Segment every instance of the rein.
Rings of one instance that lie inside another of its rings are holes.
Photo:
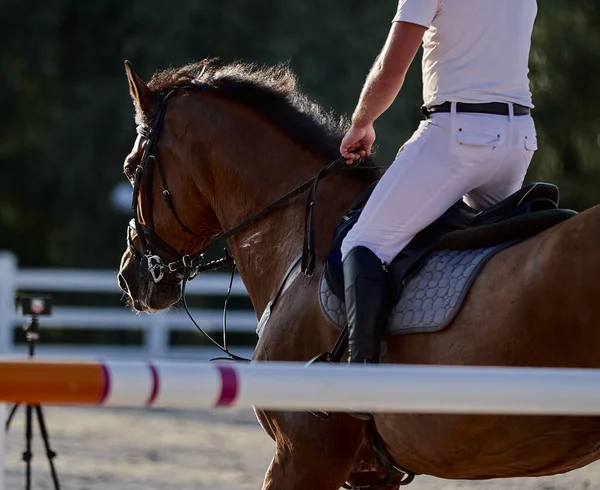
[[[165,173],[157,156],[157,145],[169,99],[177,92],[177,88],[168,92],[161,97],[157,113],[151,128],[140,126],[136,128],[137,133],[148,141],[136,168],[133,183],[132,207],[133,217],[128,226],[127,241],[130,252],[139,261],[144,279],[158,283],[167,277],[182,283],[182,299],[185,311],[192,322],[204,336],[218,348],[230,357],[226,359],[250,361],[233,354],[227,349],[226,332],[226,312],[236,268],[234,259],[226,247],[222,258],[208,262],[204,261],[204,255],[219,242],[233,236],[279,207],[308,191],[309,193],[305,209],[305,228],[302,258],[302,273],[311,277],[315,267],[315,218],[316,196],[319,181],[333,170],[353,168],[359,168],[360,160],[348,166],[343,156],[321,168],[315,176],[266,206],[245,220],[228,230],[213,236],[208,244],[194,254],[182,254],[171,247],[154,231],[150,213],[147,227],[141,223],[141,204],[139,200],[140,190],[145,173],[147,194],[151,197],[153,164],[157,166],[162,188],[162,196],[181,229],[188,234],[198,237],[182,220],[174,207],[168,187]],[[216,270],[229,265],[233,266],[229,289],[225,301],[223,321],[223,346],[217,342],[196,323],[190,312],[186,301],[185,290],[187,281],[194,279],[200,272]],[[165,252],[170,256],[179,258],[166,263],[152,248]],[[141,245],[140,252],[136,248],[130,231],[136,231]]]

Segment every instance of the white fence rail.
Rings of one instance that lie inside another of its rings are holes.
[[[155,358],[185,357],[189,356],[197,359],[199,354],[207,355],[207,348],[173,347],[169,345],[169,333],[174,330],[196,330],[183,310],[163,312],[151,315],[134,313],[123,303],[123,307],[97,307],[63,306],[55,307],[51,316],[40,318],[41,327],[58,327],[63,328],[139,330],[143,332],[143,343],[142,347],[47,345],[40,344],[38,352],[42,355],[72,356],[77,353],[100,356],[150,357]],[[24,323],[25,319],[16,312],[14,301],[17,294],[24,291],[33,294],[64,292],[79,293],[120,294],[115,271],[53,269],[19,269],[17,258],[13,253],[0,251],[0,355],[22,355],[27,347],[13,343],[13,331],[15,327]],[[223,298],[229,285],[229,277],[223,274],[204,273],[186,286],[188,296],[206,295]],[[256,329],[257,321],[255,313],[251,310],[229,310],[227,317],[228,332],[252,332]],[[192,315],[200,326],[210,332],[219,332],[222,326],[222,311],[218,309],[192,309]],[[237,276],[232,286],[232,296],[247,297],[247,290]],[[249,348],[245,348],[243,354],[248,355]],[[218,352],[215,348],[209,355]]]

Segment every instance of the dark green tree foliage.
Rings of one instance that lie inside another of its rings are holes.
[[[598,90],[600,79],[600,0],[542,0],[538,2],[540,9],[534,34],[531,61],[531,75],[540,150],[534,162],[529,176],[559,184],[562,192],[563,202],[578,210],[584,209],[600,202],[600,117],[597,109],[600,104],[600,94]]]
[[[109,196],[115,184],[122,181],[121,166],[135,138],[132,109],[123,72],[123,59],[131,60],[139,73],[146,79],[156,70],[214,56],[227,60],[241,59],[270,64],[287,60],[298,75],[303,90],[327,108],[346,115],[352,111],[365,76],[385,38],[396,7],[396,0],[374,3],[352,0],[326,2],[258,0],[251,2],[236,0],[184,0],[174,3],[155,0],[53,0],[24,2],[4,0],[0,1],[0,66],[2,123],[0,127],[0,249],[14,249],[23,265],[39,265],[116,268],[122,251],[127,217],[113,209]],[[534,39],[532,73],[540,146],[530,176],[559,183],[568,204],[579,209],[599,202],[600,171],[595,163],[600,131],[595,108],[598,104],[600,2],[596,0],[543,0]],[[399,147],[415,128],[420,116],[421,89],[419,63],[415,61],[399,100],[377,124],[380,163],[388,164]]]

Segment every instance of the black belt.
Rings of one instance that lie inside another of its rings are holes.
[[[498,102],[484,103],[470,103],[456,102],[456,112],[463,113],[478,113],[509,116],[509,105],[511,104]],[[422,111],[426,118],[433,113],[446,113],[451,112],[451,102],[446,102],[439,105],[433,106],[429,108],[422,107]],[[519,104],[512,104],[515,116],[527,115],[531,112],[530,108]]]

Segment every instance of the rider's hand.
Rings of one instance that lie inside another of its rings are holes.
[[[346,159],[346,163],[350,164],[362,157],[371,155],[371,150],[376,137],[375,131],[373,125],[371,125],[360,127],[352,125],[344,137],[341,144],[340,151],[341,155]]]

